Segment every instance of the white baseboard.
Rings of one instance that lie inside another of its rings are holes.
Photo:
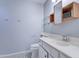
[[[22,52],[18,52],[5,55],[0,55],[0,58],[30,58],[31,56],[31,52],[29,51],[20,51]]]

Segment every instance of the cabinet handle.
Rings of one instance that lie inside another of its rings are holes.
[[[45,57],[46,58],[47,58],[46,54]]]

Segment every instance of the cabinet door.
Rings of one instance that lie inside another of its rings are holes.
[[[54,19],[55,24],[59,24],[62,23],[62,1],[58,2],[54,7],[54,12],[55,13],[54,16],[55,14]]]
[[[39,50],[39,58],[47,58],[47,53],[40,45]]]

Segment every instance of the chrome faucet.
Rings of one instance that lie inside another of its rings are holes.
[[[67,41],[69,41],[69,37],[66,35],[62,35],[63,37],[63,41],[69,42]]]

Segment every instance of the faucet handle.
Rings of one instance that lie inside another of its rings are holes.
[[[63,41],[69,41],[69,36],[65,35],[63,35]]]
[[[64,40],[66,36],[64,35],[62,35],[62,36]]]

